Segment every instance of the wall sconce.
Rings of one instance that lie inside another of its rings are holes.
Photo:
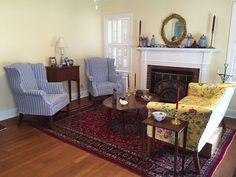
[[[56,44],[56,48],[59,52],[61,56],[61,59],[60,64],[63,66],[67,65],[66,64],[64,57],[64,50],[66,46],[65,43],[64,38],[62,38],[60,37],[57,42]]]

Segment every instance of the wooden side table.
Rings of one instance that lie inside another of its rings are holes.
[[[184,132],[183,143],[183,147],[182,166],[182,172],[184,169],[184,165],[186,148],[187,134],[188,122],[186,121],[181,121],[181,124],[179,125],[173,125],[171,122],[171,118],[167,117],[164,121],[160,122],[155,121],[153,117],[146,118],[148,119],[143,120],[143,125],[145,126],[149,125],[153,127],[152,135],[152,139],[155,139],[155,132],[156,128],[160,128],[172,131],[175,133],[175,145],[174,164],[174,176],[176,176],[176,165],[178,153],[178,147],[179,135],[183,130]],[[145,153],[144,150],[145,149],[144,147],[145,137],[147,133],[145,130],[145,128],[143,128],[143,136],[142,140],[143,156],[143,158]]]
[[[71,81],[75,81],[77,82],[77,86],[78,100],[80,103],[80,66],[74,66],[56,67],[51,67],[47,66],[46,69],[47,74],[47,78],[49,82],[55,82],[68,81],[68,84],[69,96],[71,102]]]

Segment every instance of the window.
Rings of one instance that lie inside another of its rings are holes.
[[[116,69],[121,72],[131,72],[131,57],[132,59],[131,50],[131,41],[132,41],[131,37],[131,33],[132,29],[131,30],[132,24],[131,26],[132,19],[132,15],[130,14],[119,14],[117,15],[105,16],[104,19],[104,41],[105,45],[104,49],[105,57],[108,57],[116,59],[115,60]]]
[[[231,81],[236,82],[236,2],[234,2],[233,5],[231,19],[231,24],[229,38],[227,59],[227,64],[228,62],[229,66],[227,74],[230,74],[234,76],[231,79]]]

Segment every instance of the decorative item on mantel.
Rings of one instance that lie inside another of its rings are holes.
[[[139,45],[137,46],[141,47],[142,46],[141,39],[141,23],[142,23],[140,19],[139,24]]]
[[[199,47],[202,48],[207,48],[208,46],[208,39],[207,38],[204,34],[200,37],[199,42]]]
[[[199,47],[196,41],[194,39],[193,45],[192,43],[191,48],[198,48]]]
[[[156,35],[152,35],[151,41],[150,44],[151,47],[157,47],[155,36]]]
[[[187,38],[186,43],[186,48],[190,48],[192,45],[194,41],[194,40],[191,33],[189,33],[186,38]]]
[[[225,63],[224,66],[224,73],[220,73],[218,69],[218,72],[217,73],[220,77],[222,81],[222,83],[224,83],[231,77],[233,77],[233,75],[231,75],[227,74],[227,69],[229,65],[230,64]]]
[[[141,45],[141,47],[148,47],[149,45],[149,41],[148,37],[143,35],[143,36],[140,37]]]
[[[213,19],[212,25],[211,36],[211,40],[209,48],[214,48],[212,44],[213,42],[213,37],[215,26],[215,21],[216,17],[214,14]]]

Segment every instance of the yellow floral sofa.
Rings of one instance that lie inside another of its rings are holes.
[[[176,105],[172,103],[150,102],[147,105],[149,117],[150,117],[152,112],[157,111],[161,111],[166,112],[169,116],[173,117],[176,112],[177,119],[183,120],[187,120],[189,123],[188,127],[187,142],[186,148],[192,151],[197,152],[197,156],[209,139],[221,122],[224,116],[234,92],[236,85],[234,84],[218,84],[214,85],[197,83],[190,83],[188,89],[188,95],[179,101],[179,107],[177,113],[175,109]],[[165,142],[174,143],[174,132],[173,132],[159,128],[157,128],[155,134],[155,138]],[[148,125],[147,130],[148,137],[152,137],[152,127]],[[180,145],[183,143],[179,143]]]

